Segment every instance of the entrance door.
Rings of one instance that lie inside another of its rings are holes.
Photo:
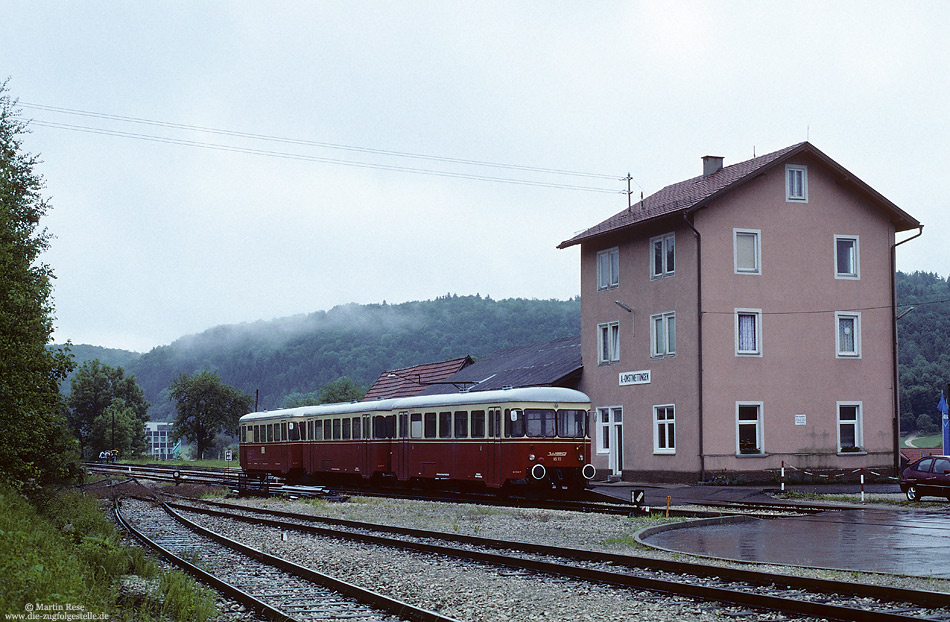
[[[610,475],[621,475],[624,466],[623,453],[623,412],[622,407],[605,407],[598,409],[599,439],[602,449],[608,451],[608,467]]]

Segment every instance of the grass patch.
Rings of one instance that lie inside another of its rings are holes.
[[[785,492],[776,496],[775,498],[791,500],[825,501],[849,503],[861,503],[860,494],[825,494],[813,492],[786,490]],[[947,502],[942,500],[938,501],[929,501],[925,499],[920,501],[910,501],[905,498],[897,499],[889,497],[880,497],[865,493],[865,503],[871,503],[881,505],[889,505],[903,507],[934,508],[947,508]]]
[[[214,607],[214,598],[193,583],[189,597],[167,590],[149,598],[130,601],[122,597],[120,589],[124,576],[137,575],[144,580],[166,576],[141,547],[124,545],[118,532],[99,506],[99,500],[76,491],[34,499],[32,503],[12,489],[0,487],[0,611],[7,613],[28,613],[27,606],[72,606],[72,612],[121,620],[204,620],[199,613]],[[175,617],[178,609],[190,611],[185,617]],[[188,604],[196,599],[202,604]]]
[[[172,460],[156,461],[153,457],[145,456],[145,457],[122,459],[118,460],[117,464],[140,465],[179,466],[192,467],[207,467],[240,469],[240,464],[236,459],[229,462],[224,460]]]

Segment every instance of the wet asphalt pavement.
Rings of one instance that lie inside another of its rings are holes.
[[[650,545],[682,552],[737,560],[852,570],[871,571],[927,577],[950,578],[950,505],[935,498],[924,498],[938,505],[927,509],[865,507],[853,503],[854,509],[832,510],[813,515],[770,519],[752,519],[735,523],[686,527],[654,534],[645,540]],[[776,502],[768,492],[777,489],[749,486],[701,486],[654,488],[626,484],[595,486],[598,492],[629,500],[632,490],[644,490],[645,504],[654,507],[664,507],[669,496],[671,505],[683,505],[705,501]],[[858,485],[830,485],[826,486],[789,486],[789,489],[813,491],[828,494],[860,494]],[[896,484],[866,486],[865,493],[898,495],[900,491]]]

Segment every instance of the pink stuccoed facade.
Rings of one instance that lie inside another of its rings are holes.
[[[720,158],[704,158],[702,175],[668,187],[560,245],[581,247],[582,351],[584,370],[580,388],[592,398],[593,463],[602,477],[659,481],[693,481],[740,474],[751,480],[770,479],[783,466],[840,474],[862,468],[894,472],[897,434],[896,340],[893,291],[896,233],[920,231],[921,224],[807,142],[725,168]]]

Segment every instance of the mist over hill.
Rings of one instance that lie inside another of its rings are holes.
[[[133,373],[152,405],[150,413],[155,420],[170,419],[173,409],[164,392],[179,372],[192,373],[207,369],[219,372],[223,381],[251,394],[260,391],[260,408],[276,408],[290,393],[309,393],[344,376],[368,386],[382,371],[470,355],[475,359],[503,348],[532,344],[580,333],[580,298],[566,300],[491,299],[478,296],[447,295],[434,300],[397,304],[343,305],[324,311],[266,321],[220,326],[182,338],[144,354],[77,344],[70,348],[78,363],[93,358]],[[897,273],[898,310],[915,307],[898,321],[901,383],[901,428],[903,432],[935,430],[940,418],[935,406],[950,380],[950,282],[934,273]],[[69,391],[68,380],[62,390]]]
[[[397,304],[343,305],[324,311],[264,321],[215,327],[141,354],[84,346],[71,346],[78,363],[94,357],[109,365],[120,365],[138,381],[151,405],[150,413],[153,420],[170,419],[173,408],[164,392],[180,372],[191,373],[207,369],[219,372],[223,381],[253,395],[259,390],[260,409],[280,407],[284,397],[292,393],[309,393],[344,376],[369,386],[382,371],[470,355],[475,359],[503,348],[524,345],[580,334],[580,298],[565,300],[492,299],[486,297],[448,295],[435,300]]]

